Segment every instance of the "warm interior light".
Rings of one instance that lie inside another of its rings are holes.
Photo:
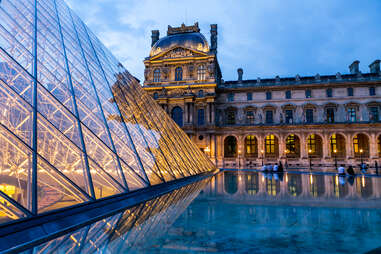
[[[363,153],[363,149],[360,149],[360,153]]]
[[[337,153],[337,150],[335,148],[334,153]]]
[[[210,148],[208,147],[206,147],[204,151],[208,153],[210,152]]]

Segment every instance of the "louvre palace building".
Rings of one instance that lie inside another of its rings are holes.
[[[369,70],[365,73],[360,71],[358,60],[349,65],[348,73],[337,73],[325,75],[283,77],[275,76],[267,79],[255,78],[244,79],[243,70],[239,67],[236,80],[223,81],[217,57],[217,24],[210,25],[210,44],[200,30],[197,23],[191,26],[168,27],[167,35],[161,38],[158,30],[152,30],[152,46],[149,56],[144,60],[145,70],[145,78],[143,87],[210,158],[219,168],[258,168],[264,163],[274,163],[280,161],[287,164],[289,168],[308,168],[324,170],[331,170],[341,164],[357,166],[363,161],[374,167],[376,161],[381,164],[381,124],[380,120],[381,92],[381,82],[380,59],[369,64]]]

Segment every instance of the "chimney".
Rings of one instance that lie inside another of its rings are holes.
[[[160,33],[159,30],[152,30],[152,34],[151,36],[152,40],[151,47],[159,40]]]
[[[238,76],[238,81],[242,81],[243,71],[243,69],[242,68],[238,68],[237,70]]]
[[[357,60],[353,62],[349,67],[349,69],[351,74],[356,74],[360,73],[359,68],[359,63],[361,62]]]
[[[211,26],[211,31],[210,29],[211,37],[211,44],[210,51],[213,53],[217,54],[217,24],[213,24],[209,25]]]
[[[376,74],[380,73],[380,60],[375,60],[374,62],[369,65],[370,71],[370,73],[376,73]]]

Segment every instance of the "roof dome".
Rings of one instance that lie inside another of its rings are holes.
[[[197,32],[193,32],[189,33],[183,33],[173,34],[162,38],[157,41],[153,46],[150,53],[150,57],[157,55],[170,49],[179,46],[207,53],[209,50],[209,46],[207,41],[205,37],[201,33]]]

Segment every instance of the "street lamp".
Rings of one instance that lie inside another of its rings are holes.
[[[209,155],[210,151],[210,148],[207,146],[204,150],[207,155],[209,156],[210,154]]]
[[[312,170],[312,165],[311,156],[312,150],[310,149],[308,150],[309,160],[309,169]]]
[[[289,151],[287,148],[285,151],[285,165],[286,171],[288,168],[288,155]]]
[[[261,155],[262,163],[262,167],[264,164],[264,150],[261,150]]]
[[[363,153],[363,149],[360,149],[360,154],[361,164],[363,164],[363,155],[362,157]]]
[[[333,153],[334,151],[335,164],[335,168],[337,171],[337,151],[335,148],[334,150]]]

